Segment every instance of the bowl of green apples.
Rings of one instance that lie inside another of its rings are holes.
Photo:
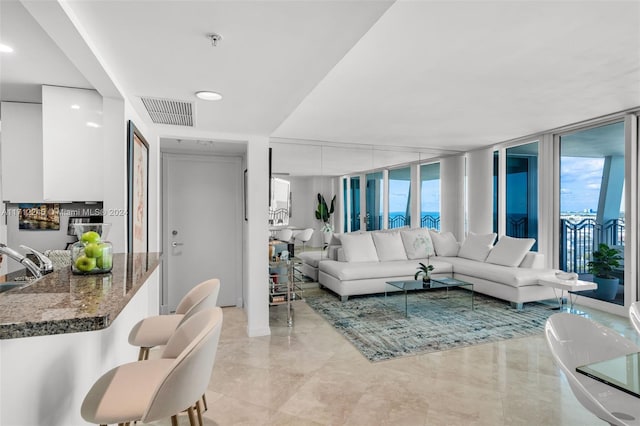
[[[113,266],[113,248],[111,243],[105,240],[111,225],[106,223],[81,223],[72,225],[79,240],[71,246],[71,269],[74,274],[86,275],[87,274],[100,274],[110,272]]]

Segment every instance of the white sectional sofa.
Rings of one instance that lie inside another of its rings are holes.
[[[342,234],[334,236],[325,259],[317,259],[319,284],[333,291],[345,301],[351,296],[378,293],[392,290],[386,281],[413,279],[419,262],[433,264],[432,276],[448,276],[472,283],[475,291],[511,302],[514,307],[521,309],[524,303],[555,298],[553,289],[538,284],[539,279],[552,277],[556,271],[544,268],[544,258],[542,254],[529,251],[535,241],[531,239],[517,239],[503,236],[494,247],[495,234],[481,235],[470,234],[462,245],[457,242],[451,233],[440,233],[422,228]]]

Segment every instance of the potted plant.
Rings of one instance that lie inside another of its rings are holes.
[[[330,218],[334,211],[335,203],[336,196],[333,197],[329,208],[322,194],[318,193],[317,195],[318,203],[317,208],[315,214],[316,219],[324,221],[321,230],[324,234],[324,240],[325,244],[328,244],[334,229],[330,222]]]
[[[606,300],[613,300],[616,296],[620,279],[612,275],[613,269],[621,265],[619,262],[622,258],[618,250],[610,247],[604,243],[600,243],[597,250],[592,253],[592,260],[587,264],[589,272],[594,276],[593,281],[598,284],[598,288],[595,292],[597,297]]]
[[[418,271],[415,273],[414,278],[416,281],[421,276],[424,283],[426,283],[430,282],[430,274],[432,270],[433,272],[434,266],[429,263],[429,258],[427,258],[427,262],[426,266],[423,262],[419,262],[419,266],[417,267]]]

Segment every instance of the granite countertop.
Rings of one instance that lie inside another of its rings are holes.
[[[126,254],[113,254],[113,268],[110,273],[93,275],[73,275],[69,267],[57,270],[23,288],[16,288],[0,294],[0,339],[7,339],[99,330],[108,327],[142,286],[161,261],[161,253],[144,253]],[[0,277],[0,281],[10,281],[8,277]]]

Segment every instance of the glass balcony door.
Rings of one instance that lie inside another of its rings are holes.
[[[582,295],[621,305],[624,305],[624,273],[625,215],[624,209],[625,147],[624,121],[592,128],[560,136],[560,240],[559,244],[560,268],[566,271],[578,273],[581,279],[598,282],[599,289],[594,293],[586,293]],[[615,249],[621,258],[609,273],[600,273],[589,266],[594,259],[594,252],[603,250],[601,244],[608,248]],[[606,276],[612,280],[606,282],[599,280]]]
[[[383,174],[382,172],[375,172],[366,175],[366,190],[365,194],[366,200],[366,212],[365,216],[366,230],[370,231],[382,229],[383,223],[383,216],[382,218],[384,197]]]

